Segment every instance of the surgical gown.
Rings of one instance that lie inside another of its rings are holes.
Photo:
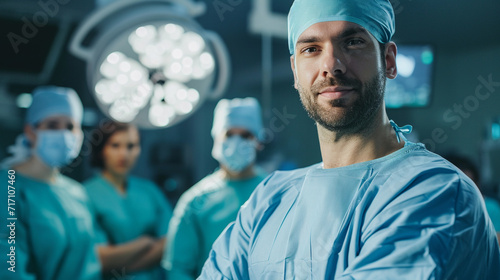
[[[263,181],[241,209],[235,222],[222,233],[215,243],[199,279],[427,279],[500,279],[500,252],[493,226],[487,215],[481,195],[470,179],[441,157],[426,150],[423,145],[406,142],[405,147],[387,156],[370,161],[332,169],[322,169],[321,164],[288,172],[275,172]]]
[[[50,184],[40,182],[16,173],[13,185],[15,189],[15,195],[10,202],[15,201],[14,205],[9,205],[14,209],[16,220],[6,220],[12,217],[8,213],[7,183],[9,174],[3,169],[0,176],[4,179],[4,187],[0,202],[0,217],[3,223],[0,233],[0,243],[1,261],[0,279],[35,280],[101,279],[100,264],[98,260],[93,218],[89,210],[88,198],[81,184],[63,175],[58,175],[55,182]],[[9,271],[8,255],[11,246],[15,246],[15,272]],[[13,233],[6,225],[11,222],[15,222],[15,228]],[[14,235],[13,239],[7,238]]]
[[[196,279],[199,274],[214,242],[227,225],[235,220],[239,209],[260,182],[266,177],[262,171],[257,176],[243,180],[227,180],[222,178],[220,172],[216,172],[203,179],[183,194],[176,206],[170,226],[168,237],[168,242],[164,256],[163,265],[168,271],[168,279],[175,280],[181,280]]]
[[[127,183],[127,189],[125,194],[120,193],[104,178],[100,174],[83,183],[86,188],[92,205],[96,214],[96,219],[98,224],[106,234],[106,240],[101,240],[101,243],[105,243],[117,245],[131,241],[143,235],[159,238],[164,237],[167,233],[169,221],[172,215],[172,210],[164,195],[155,184],[148,180],[133,176],[129,176]],[[161,279],[162,272],[160,266],[149,270],[136,273],[130,273],[127,275],[136,280],[145,279]],[[117,275],[110,275],[111,278]]]

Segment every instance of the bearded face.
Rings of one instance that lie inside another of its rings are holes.
[[[302,103],[311,118],[318,124],[330,131],[343,134],[357,133],[371,129],[371,125],[384,103],[383,99],[384,95],[386,78],[394,79],[397,74],[395,62],[396,46],[392,43],[381,44],[363,27],[355,23],[344,21],[329,21],[313,24],[301,33],[297,41],[294,54],[291,58],[291,64],[294,75],[295,82],[294,86],[299,92]]]
[[[371,121],[383,102],[385,86],[385,74],[383,70],[379,70],[373,78],[364,83],[356,79],[343,76],[330,77],[326,79],[315,82],[309,90],[298,84],[298,89],[303,106],[310,117],[320,125],[333,132],[356,132],[360,130],[364,127]],[[347,87],[353,89],[350,94],[356,95],[355,97],[345,98],[339,98],[321,102],[319,101],[321,89],[326,88],[331,86]],[[348,99],[355,99],[352,102]]]

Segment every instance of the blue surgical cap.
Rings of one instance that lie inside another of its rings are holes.
[[[51,86],[42,86],[34,89],[32,103],[27,112],[26,123],[34,126],[48,117],[56,115],[64,115],[73,119],[76,123],[80,124],[82,119],[83,111],[83,106],[76,92],[70,88]]]
[[[221,99],[216,106],[214,113],[214,120],[211,134],[214,139],[222,133],[232,128],[242,128],[247,130],[253,134],[257,139],[262,140],[262,130],[263,128],[260,105],[256,99],[251,97],[240,99],[241,98],[230,99]]]
[[[380,43],[386,43],[390,41],[395,31],[395,19],[393,9],[389,0],[295,0],[288,14],[288,39],[290,54],[293,55],[295,51],[295,45],[300,35],[308,28],[314,24],[321,22],[332,21],[346,21],[355,23],[360,25],[370,32]]]

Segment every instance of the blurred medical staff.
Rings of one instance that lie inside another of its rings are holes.
[[[248,198],[258,184],[265,178],[265,174],[254,165],[257,151],[261,146],[259,136],[262,129],[261,109],[256,99],[251,98],[243,99],[222,99],[215,108],[213,128],[211,133],[214,140],[212,155],[220,164],[220,168],[200,181],[182,195],[174,210],[174,216],[171,221],[168,236],[168,243],[163,263],[168,272],[168,279],[173,280],[195,279],[199,275],[212,246],[212,244],[227,225],[235,220],[239,208]]]
[[[162,270],[159,264],[163,253],[169,221],[172,215],[172,210],[164,195],[153,182],[129,174],[140,154],[140,136],[137,128],[132,125],[108,121],[104,121],[93,131],[92,138],[93,148],[91,161],[92,165],[101,169],[99,174],[84,183],[95,212],[97,223],[106,236],[100,240],[99,253],[105,278],[112,279],[118,275],[126,274],[136,280],[143,279],[162,279]]]
[[[75,91],[69,88],[47,86],[36,88],[33,93],[33,101],[28,110],[23,134],[18,137],[15,146],[9,147],[14,156],[3,162],[3,169],[0,173],[5,182],[0,201],[0,217],[2,221],[14,223],[11,227],[1,226],[0,241],[1,262],[0,279],[37,279],[41,280],[100,279],[100,269],[95,242],[93,217],[89,211],[88,198],[81,184],[59,173],[60,168],[70,163],[79,153],[82,144],[83,134],[80,126],[83,110],[81,102]],[[8,205],[7,189],[8,174],[11,174],[9,189],[15,192]],[[8,215],[8,206],[16,215]],[[6,220],[13,217],[18,220]]]

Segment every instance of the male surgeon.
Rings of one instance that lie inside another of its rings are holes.
[[[439,156],[426,150],[424,145],[407,141],[403,134],[411,131],[411,126],[399,127],[387,117],[384,101],[385,80],[396,78],[397,73],[395,60],[397,49],[391,38],[395,29],[394,11],[389,0],[295,0],[288,15],[289,48],[294,81],[304,108],[316,123],[322,158],[321,163],[305,168],[287,172],[279,171],[272,174],[263,181],[240,211],[235,222],[222,233],[215,243],[199,279],[491,279],[500,279],[500,254],[494,228],[487,214],[480,194],[473,182],[451,164]]]

